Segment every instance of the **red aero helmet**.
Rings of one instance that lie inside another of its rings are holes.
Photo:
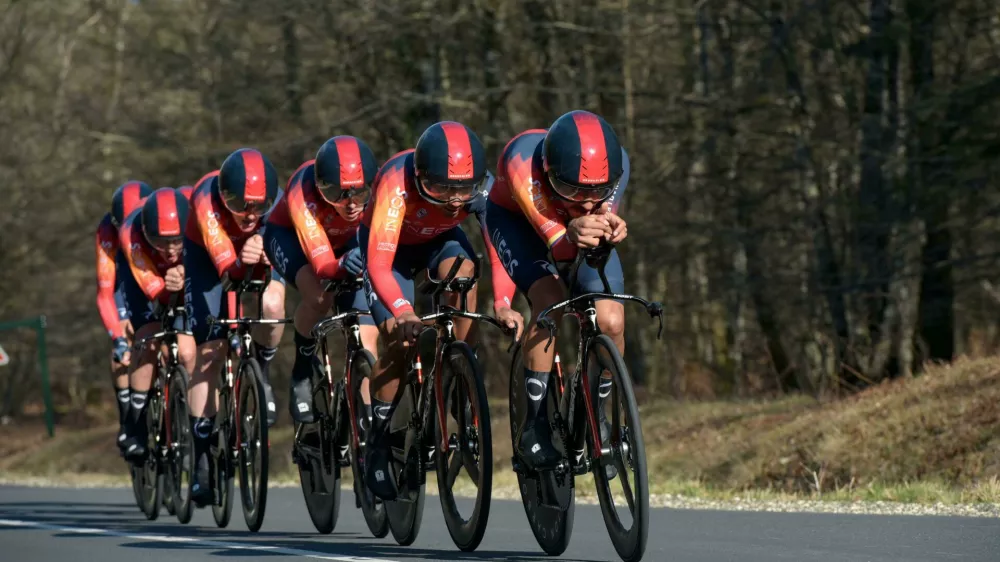
[[[146,183],[139,181],[132,180],[124,183],[117,188],[114,193],[112,199],[111,222],[116,228],[120,228],[126,217],[141,205],[142,200],[153,192],[152,188]]]
[[[601,202],[612,196],[623,173],[622,149],[616,134],[610,125],[601,117],[588,111],[574,110],[559,117],[547,131],[543,144],[543,166],[554,192],[561,198],[574,202]]]
[[[176,189],[180,193],[190,202],[191,196],[194,190],[194,187],[190,185],[184,185]]]
[[[422,197],[433,203],[441,204],[457,200],[467,200],[473,198],[486,179],[487,168],[484,148],[478,136],[469,128],[461,123],[444,121],[432,125],[422,133],[416,144],[414,158],[415,171],[418,191]]]
[[[278,180],[276,171],[268,159],[256,149],[248,148],[241,148],[229,155],[222,164],[218,177],[219,193],[224,204],[229,211],[235,214],[242,214],[252,211],[259,215],[267,211],[275,200],[278,190]]]
[[[328,203],[335,203],[347,194],[363,192],[370,189],[378,170],[378,166],[373,153],[366,143],[353,136],[343,135],[328,139],[320,148],[315,156],[314,173],[315,183],[320,194]]]
[[[188,199],[178,190],[168,187],[157,189],[142,206],[141,217],[143,233],[148,243],[155,248],[162,248],[167,244],[181,239],[188,218],[189,208]]]

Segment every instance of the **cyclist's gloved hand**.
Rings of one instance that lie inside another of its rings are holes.
[[[113,340],[113,357],[115,362],[125,365],[128,365],[130,353],[129,349],[129,345],[125,337],[118,337]]]
[[[340,258],[340,268],[347,272],[351,276],[355,277],[359,276],[364,268],[364,262],[359,248],[353,248]]]

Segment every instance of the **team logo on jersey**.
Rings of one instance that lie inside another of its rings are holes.
[[[416,217],[417,219],[421,219],[425,217],[428,213],[427,209],[425,208],[420,208],[416,213]]]

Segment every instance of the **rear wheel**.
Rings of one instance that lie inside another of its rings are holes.
[[[212,480],[214,491],[212,510],[214,519],[218,527],[223,528],[227,527],[231,517],[234,502],[233,469],[232,454],[234,437],[232,431],[232,424],[231,415],[229,411],[231,402],[231,389],[227,389],[220,392],[219,402],[220,408],[216,417],[221,423],[217,424],[215,450],[210,455]]]
[[[166,434],[161,429],[162,394],[159,389],[155,387],[151,391],[144,412],[144,422],[147,428],[147,451],[145,459],[139,469],[141,482],[140,497],[141,509],[148,520],[155,520],[158,516],[162,501],[163,478],[159,468],[160,448],[160,438]],[[159,380],[155,384],[160,385]]]
[[[392,470],[397,474],[398,494],[396,500],[385,503],[389,529],[397,543],[403,546],[407,546],[413,543],[418,535],[421,523],[425,497],[425,489],[421,445],[417,430],[410,423],[402,427],[397,426],[396,431],[387,436],[390,440],[392,452]],[[414,412],[416,408],[413,386],[407,385],[403,390],[404,394],[390,424],[402,423],[403,419],[410,419],[410,412]],[[402,449],[397,446],[399,436],[404,436]],[[431,408],[432,404],[425,406]]]
[[[481,366],[466,342],[458,341],[451,344],[444,350],[440,372],[445,403],[447,452],[442,453],[439,447],[442,438],[440,424],[434,423],[436,439],[434,445],[438,447],[436,469],[439,496],[446,524],[455,544],[463,551],[473,551],[478,547],[485,533],[489,516],[492,487],[492,447],[489,408]],[[474,491],[475,501],[467,518],[461,513],[454,494],[456,490]]]
[[[552,471],[541,473],[530,471],[517,459],[516,442],[526,410],[527,404],[523,383],[522,349],[519,347],[512,362],[512,369],[509,380],[510,433],[512,437],[515,461],[519,465],[516,470],[520,494],[529,525],[540,547],[549,555],[557,556],[564,552],[568,546],[572,533],[575,511],[575,492],[573,475],[569,473],[557,475]],[[548,412],[558,412],[561,399],[559,385],[555,384],[556,374],[553,370],[546,395]],[[553,425],[551,431],[555,448],[565,456],[565,445],[559,437],[560,432],[554,415],[549,415]]]
[[[602,372],[611,372],[612,387],[606,400],[604,413],[610,426],[609,442],[601,444],[611,452],[602,456],[592,467],[602,514],[612,542],[624,562],[640,561],[644,553],[648,537],[648,489],[646,460],[638,408],[626,366],[613,342],[605,335],[599,335],[592,341],[587,353],[587,376],[593,390],[592,396],[597,396],[598,381]],[[600,416],[599,406],[595,403],[595,417]],[[613,476],[608,475],[609,467],[613,467]]]
[[[316,423],[296,424],[293,457],[298,467],[300,485],[308,512],[316,530],[324,535],[332,532],[336,525],[340,504],[340,470],[335,449],[337,433],[345,431],[342,424],[338,424],[335,417],[343,417],[338,413],[344,408],[344,404],[331,403],[329,383],[324,372],[320,380],[314,379],[313,403],[316,408]],[[333,393],[333,401],[343,401],[343,383],[339,382]]]
[[[385,504],[374,495],[365,483],[363,465],[365,445],[371,433],[372,421],[366,410],[361,385],[366,378],[370,379],[375,360],[369,350],[361,349],[354,354],[350,368],[350,387],[348,397],[352,402],[354,414],[357,419],[348,429],[358,428],[357,441],[352,436],[349,442],[351,450],[350,460],[354,477],[354,490],[367,525],[372,534],[377,538],[385,537],[389,531]]]
[[[266,410],[262,406],[264,393],[262,376],[259,365],[254,358],[241,360],[240,365],[237,402],[236,421],[239,427],[238,459],[241,499],[246,523],[250,531],[257,532],[262,524],[266,507],[268,475],[268,431]]]
[[[189,522],[192,516],[192,507],[190,493],[194,472],[194,462],[195,456],[192,429],[189,420],[189,411],[187,403],[187,374],[183,367],[177,365],[171,377],[168,408],[170,412],[171,437],[172,441],[168,460],[165,481],[171,489],[171,509],[180,523],[185,524]]]

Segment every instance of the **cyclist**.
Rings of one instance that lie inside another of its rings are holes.
[[[112,381],[119,413],[119,430],[115,441],[121,448],[126,437],[125,424],[130,402],[128,378],[129,348],[132,329],[128,320],[128,312],[121,286],[123,277],[119,272],[127,269],[122,262],[119,246],[118,230],[127,215],[131,213],[152,190],[146,183],[139,181],[128,181],[117,188],[113,195],[111,209],[100,221],[96,231],[97,277],[98,285],[96,299],[97,307],[103,324],[112,342],[111,365]]]
[[[216,386],[225,348],[223,327],[218,324],[210,325],[205,320],[208,315],[220,317],[221,298],[228,282],[261,276],[269,264],[263,250],[263,239],[259,231],[265,220],[265,215],[277,197],[278,185],[277,173],[267,158],[255,149],[241,148],[229,155],[218,170],[205,175],[196,185],[191,200],[191,216],[188,221],[184,241],[185,299],[193,336],[181,336],[181,340],[193,337],[198,347],[196,364],[190,375],[189,397],[196,457],[196,472],[191,491],[195,504],[203,506],[212,499],[209,477],[208,450],[217,404]],[[262,370],[269,425],[274,423],[277,412],[268,372],[268,366],[276,351],[283,325],[256,326],[253,335],[255,353]],[[284,318],[284,280],[272,270],[273,276],[263,296],[264,318]]]
[[[178,190],[165,186],[153,192],[142,205],[127,217],[120,231],[120,242],[128,267],[123,273],[123,289],[136,339],[140,339],[150,336],[163,328],[157,320],[158,309],[167,304],[170,295],[184,289],[184,267],[182,263],[183,233],[189,213],[187,198]],[[153,377],[158,348],[158,343],[150,341],[140,350],[138,359],[130,364],[129,384],[131,392],[131,406],[128,417],[127,434],[124,445],[126,459],[135,461],[142,460],[146,456],[147,428],[143,420],[143,412]],[[179,342],[179,358],[189,373],[194,367],[196,350],[192,341]],[[186,329],[181,316],[175,319],[175,329]]]
[[[415,148],[398,153],[383,165],[375,181],[375,200],[365,211],[358,238],[366,265],[365,288],[371,312],[388,347],[375,364],[372,382],[374,389],[372,400],[374,434],[379,434],[387,419],[391,403],[404,373],[404,345],[414,343],[423,326],[412,305],[415,275],[425,269],[436,278],[445,277],[458,256],[472,257],[476,254],[459,224],[471,213],[476,214],[481,226],[485,224],[485,201],[492,179],[487,170],[484,150],[477,136],[467,126],[453,122],[439,122],[426,129],[418,140]],[[396,488],[389,471],[389,445],[385,439],[377,439],[366,449],[365,478],[373,493],[386,501],[395,498]],[[471,320],[456,320],[455,336],[465,340],[471,326]],[[472,277],[474,269],[471,259],[462,265],[458,276]],[[483,229],[484,237],[494,265],[496,256]],[[459,295],[448,295],[451,306],[459,306]],[[475,290],[469,292],[469,307],[475,309]]]
[[[289,285],[300,290],[301,300],[294,313],[294,335],[296,355],[292,371],[289,410],[294,420],[304,424],[314,422],[311,379],[312,365],[316,342],[310,335],[311,328],[329,311],[333,303],[331,295],[325,292],[321,281],[350,276],[357,277],[364,269],[356,235],[378,167],[373,153],[363,141],[352,136],[336,136],[326,141],[317,152],[316,158],[303,163],[290,179],[285,192],[270,214],[264,237],[266,251],[271,263]],[[378,332],[371,317],[360,317],[362,344],[376,356]],[[340,295],[339,308],[368,311],[368,307],[363,290]],[[363,382],[362,393],[367,397],[367,379]]]
[[[566,288],[548,257],[549,250],[555,261],[571,261],[579,249],[596,247],[603,242],[616,245],[628,235],[625,221],[615,213],[629,178],[629,160],[612,127],[602,118],[587,111],[572,111],[559,117],[548,130],[530,129],[511,139],[499,158],[497,187],[490,192],[487,214],[489,234],[504,267],[492,270],[496,316],[509,326],[523,328],[523,318],[510,307],[515,285],[529,300],[533,320],[541,310],[565,299],[568,288],[575,293],[605,290],[596,270],[585,264],[580,267],[576,287]],[[552,468],[561,458],[552,445],[544,397],[554,358],[554,349],[545,350],[548,333],[531,322],[523,339],[523,382],[528,399],[528,410],[517,445],[519,455],[534,469]],[[598,325],[624,354],[624,306],[616,300],[597,300]],[[618,253],[613,248],[605,270],[612,292],[624,292],[624,277]],[[611,389],[610,373],[604,373],[600,384],[599,398],[602,438],[608,437],[610,429],[602,406]]]

